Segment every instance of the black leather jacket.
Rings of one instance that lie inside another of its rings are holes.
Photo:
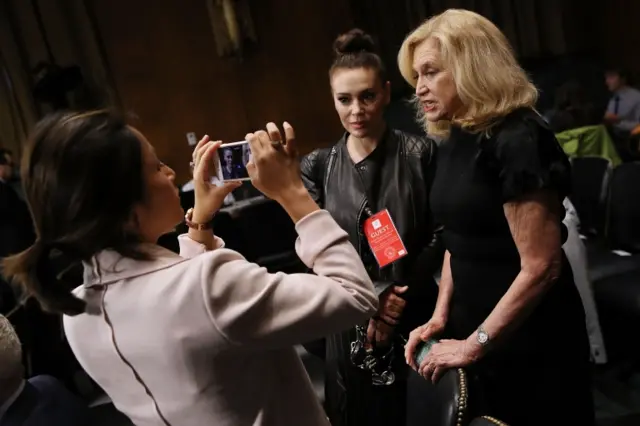
[[[410,286],[404,297],[410,306],[412,299],[428,297],[434,301],[437,289],[432,276],[442,265],[444,249],[429,209],[429,193],[435,170],[435,157],[437,146],[432,140],[412,135],[396,130],[387,130],[383,140],[374,153],[382,149],[376,162],[377,184],[367,196],[364,186],[346,149],[347,134],[333,147],[313,151],[302,160],[301,167],[304,184],[312,196],[321,207],[329,211],[337,222],[348,233],[352,243],[359,253],[379,294],[393,284]],[[367,217],[365,203],[368,198],[374,198],[371,209],[374,213],[387,208],[407,249],[408,255],[381,270],[372,256],[362,229],[363,222]],[[422,304],[421,311],[429,318],[432,312],[431,308]]]

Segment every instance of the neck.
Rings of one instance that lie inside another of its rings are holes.
[[[374,151],[382,138],[387,125],[383,125],[369,136],[362,138],[355,137],[354,135],[350,134],[347,140],[347,148],[354,162],[358,162],[365,158]]]

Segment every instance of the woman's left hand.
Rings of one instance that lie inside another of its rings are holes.
[[[209,136],[205,135],[199,142],[193,152],[193,178],[195,199],[192,220],[193,222],[202,224],[207,223],[211,220],[216,211],[222,207],[225,197],[235,189],[241,186],[241,182],[237,181],[225,182],[221,187],[211,183],[211,179],[215,174],[215,167],[214,162],[215,154],[222,142],[218,141],[214,142],[209,140]]]
[[[444,339],[433,345],[429,352],[418,368],[418,373],[426,379],[431,381],[435,384],[444,373],[448,369],[452,368],[465,367],[473,363],[480,358],[482,347],[477,343],[466,340],[450,340]]]

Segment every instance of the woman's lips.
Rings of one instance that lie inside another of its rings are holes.
[[[357,122],[355,123],[351,123],[351,127],[355,128],[356,129],[361,129],[365,127],[365,123],[363,122]]]
[[[429,112],[434,110],[436,107],[436,103],[434,102],[426,102],[424,103],[423,104],[423,108],[425,112]]]

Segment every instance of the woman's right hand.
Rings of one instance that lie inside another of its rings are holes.
[[[405,346],[405,357],[407,364],[417,371],[418,367],[414,361],[416,348],[419,344],[435,337],[444,331],[446,324],[446,319],[440,317],[434,316],[425,324],[415,329],[410,333],[409,338]]]
[[[249,142],[251,149],[251,162],[246,166],[253,185],[265,195],[279,202],[293,191],[301,190],[304,186],[301,178],[294,129],[285,121],[283,128],[285,135],[284,141],[277,126],[273,122],[266,125],[267,131],[262,130],[247,134],[245,138]]]

